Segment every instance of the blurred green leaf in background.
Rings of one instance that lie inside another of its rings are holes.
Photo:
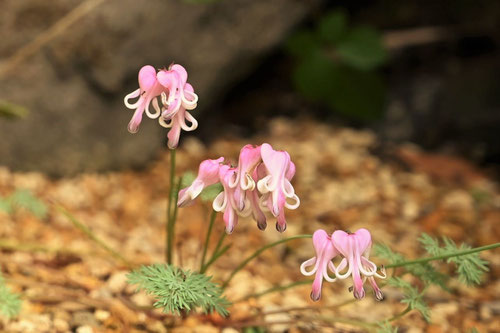
[[[25,107],[5,101],[0,99],[0,117],[9,118],[7,119],[24,118],[28,114],[28,110]]]
[[[286,47],[288,51],[297,61],[292,76],[295,87],[303,96],[311,101],[327,105],[333,110],[355,120],[368,121],[380,118],[384,109],[386,93],[385,83],[377,70],[387,61],[387,53],[383,46],[380,33],[369,27],[348,27],[348,15],[343,11],[337,10],[325,14],[314,29],[299,31],[288,40]]]

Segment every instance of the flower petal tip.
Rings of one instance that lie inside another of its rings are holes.
[[[282,233],[286,230],[287,226],[286,224],[282,225],[278,223],[276,223],[276,230],[281,233]]]

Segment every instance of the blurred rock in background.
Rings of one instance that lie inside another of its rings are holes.
[[[27,107],[29,114],[25,119],[9,121],[0,118],[0,164],[16,170],[39,170],[54,175],[65,175],[79,172],[143,166],[166,144],[165,131],[153,121],[144,121],[138,134],[132,135],[125,130],[133,111],[125,108],[122,101],[125,94],[137,88],[137,71],[145,64],[162,67],[174,62],[184,65],[190,74],[190,80],[200,97],[200,103],[194,114],[197,118],[200,111],[213,112],[207,109],[226,88],[253,69],[264,55],[281,42],[291,29],[304,19],[322,1],[258,0],[227,0],[208,3],[158,0],[139,1],[131,0],[107,0],[40,49],[35,54],[0,78],[0,99]],[[24,1],[6,0],[1,2],[0,23],[0,65],[5,63],[22,47],[63,17],[82,2],[74,0],[30,0]]]

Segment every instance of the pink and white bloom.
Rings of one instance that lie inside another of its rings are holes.
[[[224,159],[225,158],[221,157],[217,159],[209,159],[202,161],[199,167],[198,174],[197,176],[191,185],[179,191],[178,201],[177,204],[180,208],[188,205],[192,203],[196,198],[203,190],[205,188],[218,182],[219,182],[219,170]]]
[[[374,291],[375,297],[379,301],[383,299],[383,295],[380,289],[375,282],[374,277],[385,279],[386,275],[384,267],[381,270],[381,274],[377,273],[377,265],[368,259],[372,244],[370,232],[366,229],[362,228],[353,233],[349,233],[339,230],[335,231],[332,235],[332,240],[333,244],[340,254],[344,257],[337,268],[334,267],[336,277],[340,279],[345,279],[352,275],[353,281],[353,293],[355,298],[360,299],[365,296],[363,285],[367,277]],[[346,268],[348,268],[344,274],[340,272]]]
[[[270,210],[277,219],[277,230],[283,232],[286,228],[286,223],[284,211],[285,208],[293,209],[297,208],[300,202],[290,182],[295,173],[295,166],[290,160],[289,153],[282,151],[274,151],[270,145],[266,143],[260,146],[246,145],[240,151],[238,166],[221,165],[223,158],[203,161],[200,166],[198,176],[192,185],[180,191],[179,195],[178,206],[182,207],[192,202],[206,186],[219,182],[222,184],[224,190],[214,200],[213,205],[214,211],[223,212],[227,233],[231,233],[238,222],[238,217],[247,217],[251,215],[257,223],[259,229],[264,230],[267,225],[266,216],[262,209]],[[182,114],[184,108],[180,107],[175,116]]]
[[[139,84],[140,88],[127,95],[124,100],[126,106],[131,109],[136,109],[128,127],[129,131],[133,133],[137,132],[144,111],[149,118],[155,119],[158,118],[160,125],[171,130],[168,133],[168,148],[175,149],[178,145],[181,129],[185,131],[192,131],[196,129],[198,125],[197,121],[188,110],[192,110],[196,108],[198,100],[198,96],[194,93],[194,89],[187,81],[188,76],[186,70],[181,65],[173,64],[167,69],[162,69],[157,73],[153,67],[148,65],[141,68],[139,72]],[[152,114],[149,109],[151,103],[156,111]],[[138,98],[135,103],[129,103],[129,99]],[[161,107],[159,104],[160,99]]]
[[[277,218],[276,229],[280,232],[286,231],[286,221],[284,213],[284,208],[295,209],[300,205],[300,201],[298,197],[295,193],[290,181],[293,177],[295,173],[295,165],[291,162],[289,154],[285,151],[275,151],[269,144],[265,143],[261,147],[261,156],[267,175],[260,179],[257,184],[257,188],[262,195],[260,202],[261,208],[268,210]]]
[[[158,82],[155,69],[151,65],[146,65],[141,68],[138,75],[139,88],[131,93],[125,96],[124,103],[128,109],[135,109],[134,115],[128,125],[129,132],[134,133],[138,131],[144,111],[145,111],[149,118],[157,118],[160,114],[161,111],[156,98],[162,93],[163,89],[162,85]],[[149,106],[152,101],[156,113],[151,113],[149,110]],[[135,103],[130,103],[129,100],[139,97]]]
[[[316,254],[316,256],[304,262],[300,267],[301,273],[306,276],[310,276],[316,273],[312,287],[311,298],[314,302],[320,300],[323,278],[329,282],[334,282],[337,278],[331,278],[328,274],[328,269],[335,274],[335,269],[331,260],[339,254],[339,253],[333,245],[331,238],[324,230],[320,229],[313,233],[313,244]],[[314,266],[311,271],[307,271],[306,267]]]
[[[226,233],[231,234],[238,223],[238,215],[247,216],[250,214],[250,205],[245,205],[247,208],[242,211],[239,210],[237,202],[241,193],[241,189],[237,187],[232,189],[229,184],[234,175],[237,171],[236,168],[232,168],[227,165],[222,165],[219,170],[219,179],[224,189],[213,201],[213,209],[218,212],[223,212],[223,218],[226,228]]]

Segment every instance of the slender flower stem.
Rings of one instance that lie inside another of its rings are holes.
[[[295,236],[283,239],[280,240],[269,244],[265,246],[264,246],[256,251],[237,266],[231,273],[227,280],[223,283],[222,288],[224,289],[229,283],[237,272],[238,272],[243,268],[252,260],[262,253],[262,252],[279,244],[298,239],[305,238],[310,238],[313,236],[309,235],[297,235],[299,236]]]
[[[226,252],[229,250],[232,245],[233,244],[229,244],[225,246],[222,249],[216,253],[214,253],[210,260],[203,266],[200,272],[201,273],[207,272],[206,271],[211,264],[212,264],[220,257]]]
[[[396,320],[402,317],[408,313],[412,310],[410,306],[407,307],[407,308],[398,314],[397,314],[390,318],[385,321],[390,322],[391,322]]]
[[[113,249],[108,246],[105,242],[95,235],[95,233],[89,228],[81,222],[76,219],[70,212],[63,207],[55,203],[55,208],[68,218],[73,224],[73,225],[84,233],[92,240],[101,247],[112,255],[112,256],[121,261],[130,268],[134,265],[126,259],[119,253]]]
[[[500,247],[500,243],[492,244],[463,251],[459,251],[452,253],[423,258],[407,261],[390,264],[385,266],[385,268],[394,268],[406,266],[416,264],[422,264],[430,261],[446,259],[448,258],[466,255],[474,253],[492,249]]]
[[[218,251],[221,247],[226,236],[227,236],[227,232],[226,234],[225,229],[223,229],[223,230],[220,237],[215,249],[213,253],[214,253],[214,254],[218,252]]]
[[[205,261],[208,247],[211,233],[212,231],[217,212],[213,209],[210,215],[210,217],[209,224],[204,244],[202,257],[201,259],[200,268],[200,272],[202,271],[205,264]]]
[[[170,189],[168,198],[167,209],[166,237],[166,243],[165,254],[167,263],[170,264],[172,263],[172,245],[173,239],[172,230],[173,218],[171,214],[172,207],[173,201],[175,184],[174,183],[176,164],[176,150],[171,148],[170,153],[170,182],[169,180]]]

